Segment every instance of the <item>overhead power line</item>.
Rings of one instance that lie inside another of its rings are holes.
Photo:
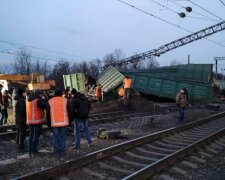
[[[225,30],[225,21],[222,22],[212,26],[196,32],[189,35],[176,40],[159,47],[158,49],[154,49],[146,52],[135,55],[119,61],[113,63],[110,65],[120,66],[124,64],[128,64],[131,63],[136,64],[140,61],[145,59],[146,58],[150,58],[154,56],[160,56],[160,55],[172,50],[190,43],[208,36],[221,31],[224,30]]]
[[[225,4],[222,0],[218,0],[224,5],[225,7]]]
[[[193,32],[181,26],[175,24],[169,21],[154,15],[150,13],[135,6],[126,2],[121,0],[116,0],[130,7],[134,8],[134,9],[146,14],[155,18],[166,23],[178,28],[183,30],[189,33],[193,33]],[[204,38],[211,42],[213,42],[213,43],[218,45],[222,47],[225,47],[225,45],[222,44],[216,41],[209,39],[205,37]]]
[[[31,55],[30,57],[32,58],[44,60],[55,61],[55,62],[68,61],[73,62],[78,60],[73,60],[63,59],[59,60],[45,57],[35,56]],[[0,53],[12,55],[20,55],[20,53],[18,52],[13,52],[5,50],[4,52],[4,50],[0,50]]]
[[[160,6],[167,9],[176,14],[180,14],[179,13],[172,9],[168,7],[167,7],[164,5],[154,0],[151,0],[151,1]]]
[[[218,23],[218,20],[212,19],[205,15],[194,10],[191,11],[196,14],[206,18],[206,20],[217,21]],[[181,5],[181,4],[178,3],[172,0],[168,0],[169,2],[174,4],[182,8],[186,9],[186,7]]]
[[[182,27],[171,22],[159,17],[154,15],[150,13],[135,6],[121,0],[116,0],[122,3],[135,9],[139,11],[155,18],[166,23],[181,29],[185,31],[190,32],[190,31]]]
[[[205,8],[201,6],[190,0],[186,0],[188,1],[195,5],[196,6],[210,14],[215,17],[222,21],[224,21],[224,19],[211,12]]]
[[[152,2],[162,7],[167,9],[172,12],[178,15],[182,18],[187,17],[192,18],[198,19],[205,20],[217,21],[218,20],[214,20],[207,18],[203,18],[191,16],[189,15],[187,16],[183,13],[178,12],[162,4],[157,1],[153,0],[151,0]],[[185,7],[181,7],[185,9],[187,8]],[[184,16],[182,17],[182,13]]]
[[[54,50],[48,49],[37,47],[31,45],[27,45],[20,43],[13,42],[2,40],[0,40],[0,43],[8,44],[14,46],[18,46],[27,48],[36,49],[42,51],[48,52],[51,53],[55,53],[64,55],[76,57],[76,58],[91,59],[89,58],[80,56],[73,54],[60,51],[56,51]]]

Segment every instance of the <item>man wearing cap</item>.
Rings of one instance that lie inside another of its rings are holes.
[[[45,114],[45,110],[47,106],[47,102],[42,94],[43,93],[39,90],[35,90],[37,91],[31,93],[29,96],[27,101],[26,102],[27,123],[28,124],[30,129],[29,140],[29,149],[28,147],[29,155],[30,155],[34,154],[38,152],[37,149],[39,138],[41,134],[42,124],[46,121]]]

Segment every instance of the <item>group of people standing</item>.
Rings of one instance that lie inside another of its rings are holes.
[[[29,126],[30,134],[29,133],[28,150],[30,156],[38,152],[37,147],[39,142],[39,138],[41,134],[42,125],[46,123],[52,129],[53,133],[53,139],[54,153],[58,155],[65,155],[66,138],[66,134],[67,128],[74,120],[75,138],[75,144],[74,148],[79,149],[80,147],[81,129],[83,128],[85,134],[89,145],[93,144],[92,143],[91,136],[88,126],[88,119],[90,108],[90,103],[86,96],[78,92],[74,89],[66,95],[63,95],[63,91],[59,89],[55,89],[55,96],[49,99],[42,91],[38,90],[31,92],[28,96],[24,90],[18,90],[17,94],[14,99],[15,101],[13,109],[16,122],[17,130],[17,146],[20,150],[24,150],[24,143],[26,135],[26,124],[30,125]]]

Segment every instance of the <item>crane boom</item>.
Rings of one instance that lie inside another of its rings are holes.
[[[135,55],[124,59],[110,64],[108,65],[119,66],[120,66],[124,64],[135,63],[145,59],[146,57],[159,56],[169,51],[185,45],[195,41],[206,37],[221,31],[224,30],[225,30],[225,21],[222,21],[222,22],[196,32],[184,37],[171,42],[159,47],[158,49],[154,49],[146,52]]]

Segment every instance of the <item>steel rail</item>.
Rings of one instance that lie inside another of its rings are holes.
[[[207,143],[208,144],[213,141],[219,137],[223,135],[225,135],[225,128],[224,128],[221,130],[217,131],[217,132],[210,135],[180,150],[179,150],[172,154],[167,156],[164,158],[132,174],[122,179],[125,180],[131,180],[148,179],[150,178],[164,169],[174,164],[181,159],[182,159],[195,151],[200,149],[204,147]]]
[[[89,115],[89,119],[94,119],[102,117],[104,118],[104,116],[114,116],[118,114],[125,113],[122,111],[114,111],[116,112],[101,113],[97,113],[91,114]],[[11,124],[13,125],[8,125],[0,127],[4,129],[4,131],[6,131],[10,129],[15,130],[16,128],[16,124]],[[3,133],[1,132],[0,132],[1,135]]]
[[[143,116],[148,114],[148,112],[142,113],[135,113],[124,115],[120,116],[122,115],[115,115],[116,113],[116,111],[112,117],[103,118],[105,117],[98,119],[94,120],[90,120],[89,123],[90,126],[99,125],[102,123],[103,124],[113,122],[117,122],[122,121],[126,118],[127,119],[137,116]],[[10,138],[14,138],[17,132],[16,131],[12,131],[10,132],[6,132],[0,133],[0,139]],[[43,125],[44,127],[42,129],[44,132],[49,130],[49,128],[47,126]],[[111,114],[107,114],[103,113],[106,115],[108,116]],[[27,134],[29,131],[29,129],[27,129]],[[91,116],[93,117],[97,117],[96,114],[95,116]],[[120,114],[122,112],[121,110]],[[69,127],[68,128],[72,127],[71,126]],[[72,125],[73,128],[73,123]],[[90,119],[92,119],[91,117]],[[99,114],[98,115],[99,117]]]
[[[88,154],[77,159],[71,160],[63,164],[34,173],[33,173],[16,178],[18,179],[48,179],[75,169],[80,168],[89,164],[105,158],[110,157],[116,154],[143,144],[146,143],[153,142],[151,141],[157,140],[163,137],[187,130],[197,126],[202,125],[209,122],[214,120],[225,116],[225,112],[220,113],[206,118],[201,119],[197,121],[186,124],[175,128],[171,128],[167,130],[165,130],[149,135],[144,136],[139,138],[115,145],[98,151]]]

